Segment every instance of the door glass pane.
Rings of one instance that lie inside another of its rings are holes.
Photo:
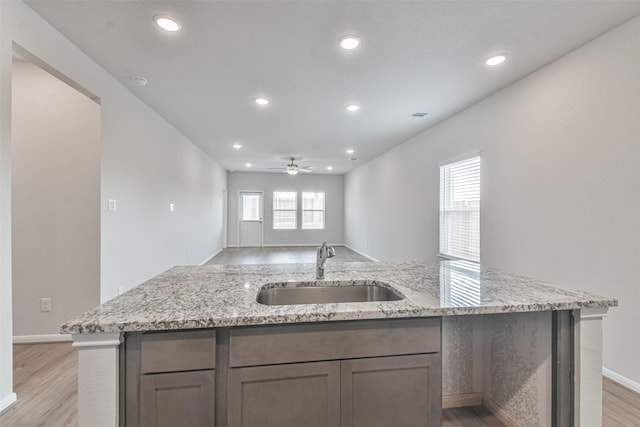
[[[242,204],[243,208],[242,213],[242,221],[260,221],[260,194],[242,194]]]

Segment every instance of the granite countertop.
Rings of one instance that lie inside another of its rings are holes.
[[[315,264],[303,264],[177,266],[60,326],[63,334],[165,330],[346,320],[442,316],[599,308],[617,306],[617,300],[574,290],[562,289],[531,279],[477,266],[476,264],[462,261],[442,261],[428,266],[415,263],[374,263],[370,262],[326,263],[324,285],[338,285],[337,281],[368,280],[388,285],[406,298],[399,301],[268,306],[255,302],[260,287],[268,283],[301,282],[315,282]]]

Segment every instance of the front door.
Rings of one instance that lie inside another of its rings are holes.
[[[240,192],[239,223],[239,247],[262,247],[263,243],[263,226],[262,222],[263,196],[262,192]]]

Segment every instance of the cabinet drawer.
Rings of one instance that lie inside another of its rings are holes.
[[[215,330],[203,330],[201,331],[187,331],[154,333],[142,334],[141,339],[141,374],[214,369],[215,365]]]
[[[379,320],[343,322],[314,323],[299,325],[260,326],[232,329],[230,333],[230,367],[341,359],[422,353],[440,352],[440,318],[421,318],[414,319]]]

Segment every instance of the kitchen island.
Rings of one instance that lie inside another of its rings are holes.
[[[336,263],[327,265],[324,285],[343,286],[355,281],[380,284],[399,293],[404,298],[394,301],[266,306],[255,301],[258,292],[263,286],[316,285],[314,264],[198,266],[175,267],[62,326],[62,333],[71,333],[79,353],[79,427],[132,425],[139,420],[139,408],[125,408],[143,400],[139,395],[140,380],[145,374],[137,363],[131,363],[130,349],[139,349],[147,336],[211,331],[212,341],[227,352],[215,351],[215,390],[225,394],[216,398],[216,408],[223,404],[225,409],[214,414],[217,426],[227,425],[229,414],[233,412],[233,384],[227,383],[220,387],[221,368],[234,369],[233,361],[229,362],[229,338],[249,330],[253,336],[267,335],[273,328],[297,325],[335,330],[339,324],[348,327],[384,321],[382,329],[393,330],[395,323],[387,322],[437,321],[436,330],[443,323],[442,348],[429,348],[427,341],[419,351],[408,347],[401,354],[405,357],[416,352],[425,356],[442,353],[443,404],[451,406],[483,403],[506,423],[521,425],[598,426],[601,418],[602,318],[610,307],[617,305],[615,300],[579,291],[561,289],[529,279],[459,261],[444,261],[428,266],[412,263]],[[397,355],[386,346],[386,350],[373,349],[375,354],[353,354],[348,351],[336,355],[321,355],[317,360],[349,361],[364,357]],[[253,361],[236,366],[276,365],[278,361]],[[337,340],[347,343],[363,334],[355,334]],[[435,324],[426,324],[424,331],[432,331]],[[136,420],[129,422],[126,413],[133,413]],[[387,331],[373,336],[390,336]],[[470,320],[471,330],[463,325]]]

